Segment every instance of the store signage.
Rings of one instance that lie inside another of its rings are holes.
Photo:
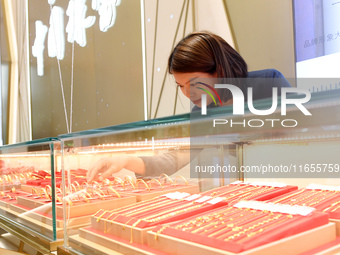
[[[95,16],[86,16],[87,9],[86,0],[69,0],[68,6],[66,12],[66,14],[69,18],[65,29],[64,22],[64,9],[58,6],[52,6],[57,1],[53,0],[48,0],[48,3],[51,7],[51,12],[49,22],[49,27],[45,26],[42,21],[37,20],[35,24],[36,35],[32,49],[32,55],[37,58],[37,72],[38,76],[44,76],[44,61],[43,54],[46,35],[48,32],[48,56],[52,58],[56,57],[58,60],[62,60],[65,55],[65,31],[67,34],[67,40],[70,44],[75,42],[82,47],[87,46],[86,29],[94,25],[96,18]],[[91,6],[93,10],[98,11],[99,17],[99,25],[100,31],[105,32],[115,24],[116,16],[116,7],[121,4],[121,0],[92,0]]]

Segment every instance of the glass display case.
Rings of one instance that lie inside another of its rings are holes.
[[[0,171],[0,227],[19,238],[22,242],[28,244],[38,251],[45,254],[55,250],[62,240],[62,227],[63,219],[57,217],[56,212],[58,207],[62,207],[62,201],[57,201],[56,198],[61,196],[60,143],[57,138],[48,138],[11,145],[0,146],[0,160],[1,166]]]
[[[190,249],[213,254],[236,253],[265,244],[256,240],[255,246],[234,242],[231,250],[225,250],[223,243],[205,240],[200,237],[191,240],[200,240],[211,248],[202,248],[199,241],[189,244],[181,239],[190,241],[190,234],[203,233],[201,224],[187,235],[186,227],[202,218],[211,220],[225,211],[225,206],[239,205],[247,211],[254,208],[238,204],[245,200],[267,201],[282,196],[279,201],[289,198],[291,193],[300,194],[308,184],[317,183],[318,187],[325,185],[338,185],[339,171],[338,153],[340,146],[340,89],[326,92],[314,93],[308,102],[295,104],[279,107],[269,115],[261,115],[253,109],[262,110],[272,108],[272,99],[255,101],[252,110],[247,104],[242,115],[234,115],[232,106],[209,109],[207,115],[199,112],[69,134],[60,136],[61,144],[61,165],[64,175],[64,220],[65,241],[59,252],[79,254],[112,254],[116,252],[127,254],[181,254],[181,249]],[[335,235],[328,235],[328,239],[318,238],[326,232],[334,232],[334,225],[328,225],[328,214],[312,209],[309,216],[309,223],[302,212],[298,219],[289,213],[287,217],[296,219],[298,228],[289,235],[306,231],[306,240],[313,236],[320,241],[302,248],[306,251],[335,240]],[[286,217],[278,216],[253,226],[254,232],[243,240],[250,243],[258,234],[269,235],[264,229],[271,229],[271,220],[282,223]],[[235,233],[224,240],[231,243],[246,232],[235,227]],[[340,201],[336,194],[323,210],[335,204],[334,199]],[[298,102],[302,95],[291,96],[292,102]],[[272,237],[269,242],[280,242],[280,238]],[[256,227],[269,223],[262,231]],[[172,224],[179,221],[183,223],[171,228]],[[263,212],[268,213],[267,207],[262,205]],[[277,104],[285,103],[280,98]],[[320,201],[327,201],[319,195]],[[144,163],[135,165],[130,162]]]

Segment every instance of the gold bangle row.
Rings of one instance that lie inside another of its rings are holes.
[[[166,179],[169,180],[170,183],[174,186],[175,186],[175,184],[173,180],[166,174],[162,173],[164,174],[160,175],[159,180],[160,183],[162,179]]]

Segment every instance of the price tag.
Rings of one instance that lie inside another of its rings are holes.
[[[202,203],[206,201],[211,199],[213,197],[209,196],[204,196],[202,197],[195,201],[195,202],[200,203]]]

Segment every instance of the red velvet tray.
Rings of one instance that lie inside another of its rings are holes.
[[[328,223],[328,214],[318,212],[314,212],[307,216],[294,215],[293,217],[277,224],[268,226],[267,228],[260,226],[258,228],[262,227],[263,231],[256,230],[256,234],[248,236],[245,238],[241,236],[226,241],[207,236],[201,233],[193,233],[180,229],[176,229],[176,226],[180,226],[187,222],[191,222],[193,218],[171,224],[160,226],[158,226],[151,231],[158,234],[166,235],[188,241],[236,253],[248,250],[262,245],[311,229]],[[220,208],[208,213],[210,214],[215,213],[222,209]],[[202,214],[195,217],[202,217]],[[226,221],[225,225],[229,224]],[[242,237],[240,241],[237,240]]]
[[[224,196],[227,198],[226,202],[231,205],[235,204],[242,200],[250,200],[263,201],[271,199],[276,197],[293,191],[298,189],[298,186],[287,185],[283,187],[264,186],[258,185],[253,185],[242,183],[235,184],[231,184],[201,193],[202,195],[213,196]]]

